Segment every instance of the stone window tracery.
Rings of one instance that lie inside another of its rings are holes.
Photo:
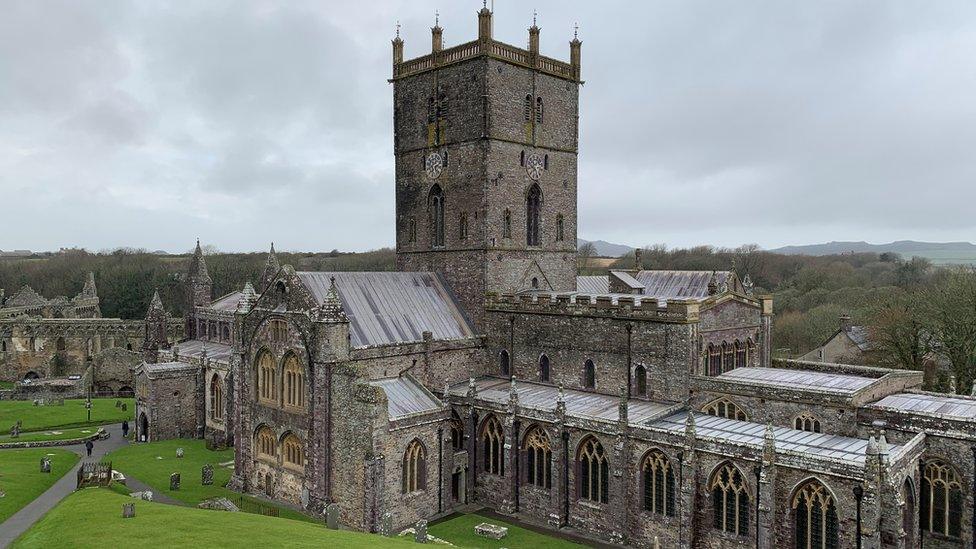
[[[747,346],[743,343],[738,340],[735,340],[733,345],[735,354],[735,360],[733,368],[737,368],[744,367],[748,366],[747,357]]]
[[[923,531],[955,538],[961,537],[961,530],[963,501],[962,484],[954,468],[941,460],[928,460],[924,467],[921,485],[920,508],[920,524]]]
[[[609,489],[609,459],[602,445],[595,437],[589,436],[580,444],[577,461],[579,474],[578,482],[580,499],[601,503],[608,503]]]
[[[276,385],[277,371],[274,359],[269,352],[264,351],[259,355],[257,372],[258,376],[257,382],[258,386],[258,396],[259,400],[269,403],[275,403],[277,399]]]
[[[431,222],[431,245],[434,247],[440,247],[444,246],[444,199],[443,192],[440,186],[435,184],[430,191],[428,200]]]
[[[821,433],[822,431],[820,420],[812,414],[804,412],[794,418],[794,429],[817,433]]]
[[[703,407],[702,411],[707,414],[720,417],[742,421],[748,421],[748,416],[740,407],[729,400],[725,398],[720,398],[710,403]]]
[[[259,458],[274,460],[276,457],[276,437],[270,428],[266,426],[262,426],[258,430],[256,437],[256,447],[258,459]]]
[[[300,468],[304,467],[304,458],[301,441],[295,434],[290,433],[282,440],[282,451],[284,464],[293,468]]]
[[[528,246],[538,246],[540,242],[540,224],[542,197],[542,193],[538,184],[533,184],[529,190],[526,201],[526,237]]]
[[[529,484],[542,488],[551,489],[551,467],[552,455],[550,437],[541,427],[536,426],[529,431],[525,438],[524,448],[526,460],[526,479]]]
[[[732,344],[723,341],[721,348],[723,354],[722,369],[722,373],[730,371],[735,368],[735,352]]]
[[[795,542],[795,549],[837,549],[839,545],[838,517],[834,500],[824,485],[812,479],[804,485],[795,495],[792,504],[794,516]]]
[[[451,419],[451,433],[452,449],[456,452],[464,449],[464,428],[463,423],[459,418],[455,417]]]
[[[422,443],[419,440],[415,439],[409,443],[404,453],[402,477],[402,491],[405,494],[426,489],[426,452]]]
[[[654,513],[669,516],[675,516],[675,478],[674,471],[666,455],[658,450],[651,450],[642,462],[643,506],[644,510]]]
[[[713,527],[726,532],[743,536],[748,535],[749,527],[750,497],[746,488],[743,476],[737,468],[727,462],[716,470],[709,485],[709,489],[712,495]]]
[[[284,361],[284,376],[285,404],[294,407],[304,407],[306,399],[305,394],[305,380],[304,371],[297,357],[293,354],[289,354]]]
[[[710,343],[708,346],[708,376],[719,376],[722,372],[721,360],[722,356],[720,347]]]
[[[223,420],[223,397],[220,377],[216,374],[214,374],[211,380],[210,397],[210,417],[215,420]]]
[[[504,476],[504,460],[503,456],[504,438],[502,427],[498,419],[494,416],[490,416],[485,421],[482,430],[483,456],[484,472],[491,474]]]

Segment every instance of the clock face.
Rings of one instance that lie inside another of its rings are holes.
[[[437,152],[432,152],[426,157],[425,164],[425,170],[429,178],[436,179],[443,172],[443,162],[441,154]]]
[[[544,169],[544,161],[542,156],[536,153],[531,153],[526,159],[525,166],[528,176],[533,180],[538,180],[541,176]]]

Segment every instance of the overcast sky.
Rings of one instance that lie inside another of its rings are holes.
[[[478,0],[331,2],[156,2],[7,0],[0,18],[0,249],[113,248],[123,246],[183,251],[197,238],[222,250],[265,250],[271,240],[285,250],[371,249],[393,244],[393,177],[390,42],[399,19],[408,58],[428,53],[435,9],[439,11],[446,47],[475,39]],[[759,244],[764,247],[838,240],[975,240],[976,229],[976,2],[875,1],[537,1],[542,53],[567,60],[574,22],[579,21],[583,69],[579,171],[580,237],[637,245],[663,243],[670,246]],[[524,47],[534,4],[500,0],[495,3],[495,38]]]

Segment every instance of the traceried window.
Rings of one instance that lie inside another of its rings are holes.
[[[494,416],[489,416],[485,421],[482,428],[483,461],[484,471],[490,474],[504,476],[504,461],[503,457],[504,437],[502,427],[498,419]]]
[[[270,428],[266,426],[263,426],[258,429],[255,439],[256,439],[256,444],[257,456],[260,458],[275,460],[277,454],[276,449],[276,437]]]
[[[960,479],[954,468],[938,459],[927,461],[924,466],[921,485],[920,506],[920,524],[923,531],[955,538],[961,537],[962,510],[964,498]]]
[[[505,209],[503,215],[503,238],[512,238],[512,221],[511,212],[509,209]]]
[[[540,223],[542,196],[541,190],[537,184],[533,184],[528,193],[526,200],[526,237],[528,246],[538,246],[540,242]]]
[[[541,97],[537,97],[536,99],[535,122],[542,125],[544,116],[544,109],[543,100]]]
[[[216,374],[214,374],[211,380],[210,393],[210,417],[214,420],[222,420],[223,416],[223,397],[220,377]]]
[[[591,389],[595,389],[595,367],[594,363],[591,359],[587,359],[584,364],[583,379],[583,384],[584,388]]]
[[[502,350],[499,354],[499,374],[506,377],[510,376],[511,369],[510,356],[507,350]]]
[[[556,218],[556,241],[564,241],[565,239],[564,218],[562,214],[558,214]]]
[[[716,470],[709,485],[712,498],[713,522],[713,527],[726,532],[743,536],[748,535],[749,529],[750,497],[746,488],[743,476],[737,468],[727,462]]]
[[[287,322],[279,319],[279,320],[270,320],[270,328],[272,340],[278,342],[286,342],[288,334]],[[279,282],[277,286],[279,292],[283,300],[286,291],[283,283]]]
[[[822,432],[820,420],[815,416],[809,413],[803,413],[794,418],[794,429],[817,433],[821,433]]]
[[[723,357],[723,362],[722,373],[730,371],[735,368],[734,362],[735,356],[735,352],[732,344],[724,342],[722,343]]]
[[[705,413],[710,415],[743,421],[748,421],[748,416],[737,405],[725,398],[721,398],[706,405],[702,410]]]
[[[544,354],[540,356],[539,363],[539,378],[540,382],[550,382],[550,361],[547,355]]]
[[[669,516],[675,516],[675,475],[667,456],[659,450],[651,450],[642,462],[642,477],[643,509],[654,513]]]
[[[403,460],[402,483],[402,492],[405,494],[426,489],[426,452],[422,443],[415,438],[407,447],[404,453]]]
[[[717,376],[722,373],[721,360],[721,349],[720,347],[710,343],[708,346],[708,376]]]
[[[276,380],[277,376],[277,370],[273,356],[268,351],[264,351],[259,355],[257,372],[258,376],[257,384],[259,400],[271,403],[277,402]]]
[[[735,340],[734,345],[735,355],[735,359],[734,368],[739,368],[748,366],[747,357],[747,347],[745,343]]]
[[[467,213],[465,212],[461,212],[459,220],[459,238],[462,240],[466,240],[468,236],[468,230]]]
[[[463,423],[458,417],[452,418],[450,423],[451,427],[451,433],[452,449],[456,452],[464,449],[464,428]]]
[[[304,407],[306,399],[305,394],[305,378],[304,371],[299,361],[298,357],[293,354],[289,354],[284,361],[284,376],[285,404],[294,407]]]
[[[430,191],[428,199],[428,204],[430,216],[431,244],[434,247],[440,247],[444,246],[444,199],[443,192],[440,186],[435,184]]]
[[[601,443],[594,437],[590,436],[581,443],[578,452],[577,462],[579,474],[578,482],[580,499],[603,503],[608,503],[609,489],[609,459]]]
[[[794,515],[795,549],[837,549],[839,545],[839,535],[837,511],[833,498],[824,485],[817,481],[811,479],[795,494],[792,505]]]
[[[283,439],[282,444],[283,463],[292,468],[300,468],[304,467],[304,456],[301,441],[295,434],[290,433]]]
[[[639,365],[635,368],[634,375],[635,391],[638,396],[647,396],[647,378],[646,369],[643,365]]]
[[[541,488],[550,489],[552,485],[551,478],[551,462],[552,455],[550,437],[541,427],[536,426],[530,429],[525,436],[524,448],[526,464],[526,481],[530,484]]]

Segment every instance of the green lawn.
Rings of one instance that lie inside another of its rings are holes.
[[[496,519],[484,517],[476,514],[463,515],[432,525],[429,529],[430,534],[461,547],[498,549],[503,547],[543,549],[580,548],[585,546],[531,531]],[[494,540],[476,535],[473,527],[483,522],[509,527],[507,536],[500,540]]]
[[[57,428],[79,427],[93,425],[98,426],[113,423],[120,423],[124,420],[132,421],[134,410],[134,399],[125,399],[105,398],[107,399],[92,399],[91,422],[87,421],[87,412],[84,399],[65,400],[64,406],[33,406],[33,401],[0,401],[0,432],[5,432],[9,434],[9,430],[18,420],[22,420],[22,431],[36,431]],[[127,403],[127,412],[115,407],[116,399]]]
[[[0,435],[0,444],[16,442],[53,441],[79,439],[95,435],[98,429],[95,425],[86,427],[80,427],[27,432],[22,432],[18,438],[11,438],[9,434]]]
[[[412,541],[380,537],[375,535],[329,530],[320,525],[253,514],[203,510],[135,500],[104,489],[90,488],[73,493],[13,543],[12,548],[129,547],[278,547],[303,548],[341,547],[350,549],[381,547],[401,548],[418,547]],[[122,503],[135,503],[135,518],[121,519]]]
[[[233,499],[241,495],[224,487],[231,476],[231,470],[218,464],[234,460],[234,452],[232,448],[220,451],[211,451],[206,448],[205,441],[197,439],[181,439],[139,444],[132,444],[110,453],[103,460],[112,461],[114,469],[139,480],[151,486],[154,492],[163,493],[175,499],[194,505],[210,497],[223,496]],[[201,485],[201,468],[208,463],[214,465],[214,484],[207,486]],[[313,521],[315,520],[297,511],[279,506],[281,517],[297,520]],[[181,476],[181,485],[178,491],[169,491],[169,479],[172,472],[179,472]],[[183,459],[176,458],[176,450],[179,446],[185,450]]]
[[[75,453],[64,450],[45,448],[33,448],[31,449],[13,449],[0,451],[0,489],[6,493],[5,497],[0,498],[0,524],[45,491],[73,467],[79,458]],[[50,453],[52,473],[40,473],[40,461],[42,457]]]

